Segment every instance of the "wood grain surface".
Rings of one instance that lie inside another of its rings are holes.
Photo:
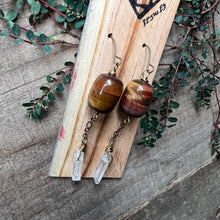
[[[81,139],[86,123],[90,120],[93,111],[88,105],[88,95],[91,87],[96,77],[102,73],[106,73],[113,68],[112,61],[114,48],[111,39],[108,38],[108,34],[112,33],[117,45],[117,55],[123,59],[122,65],[119,67],[118,76],[126,86],[130,80],[140,78],[141,73],[145,68],[147,61],[147,51],[141,46],[145,43],[150,46],[152,53],[151,63],[155,66],[155,70],[150,77],[150,83],[153,79],[166,41],[179,3],[177,0],[169,0],[153,1],[151,10],[147,11],[142,19],[137,18],[137,13],[141,13],[144,10],[138,7],[136,14],[133,8],[133,1],[114,0],[108,1],[95,0],[91,2],[86,23],[84,29],[74,73],[75,73],[71,88],[63,121],[61,128],[62,134],[62,138],[58,138],[54,153],[49,175],[57,177],[72,177],[73,166],[76,150],[81,146]],[[108,114],[103,114],[96,122],[94,126],[89,133],[89,139],[84,160],[83,169],[83,177],[93,177],[95,171],[114,132],[127,116],[121,112],[117,105],[115,110]],[[104,177],[118,178],[122,177],[127,160],[137,129],[140,119],[133,119],[129,125],[123,130],[114,145],[114,155],[113,160]],[[147,7],[150,1],[142,1]]]
[[[53,75],[64,67],[64,62],[70,60],[74,61],[74,56],[76,49],[65,46],[56,46],[50,55],[31,45],[18,45],[8,38],[0,37],[0,70],[0,187],[0,220],[74,220],[114,220],[147,201],[171,185],[176,181],[186,176],[210,159],[210,136],[213,123],[218,110],[211,108],[207,110],[195,108],[194,102],[188,89],[180,90],[174,99],[180,104],[180,108],[174,111],[173,116],[179,119],[176,127],[166,130],[162,139],[158,140],[154,149],[137,146],[143,136],[142,129],[138,129],[122,179],[103,179],[100,185],[96,186],[92,179],[85,179],[77,185],[68,178],[48,178],[48,171],[57,137],[67,101],[68,89],[69,85],[65,86],[64,94],[57,96],[57,100],[51,106],[41,121],[34,121],[27,118],[22,104],[36,97],[40,94],[39,86],[46,85],[46,75]],[[41,25],[37,26],[38,30],[49,35],[57,35],[76,44],[78,41],[61,34],[60,30],[53,23],[46,20]],[[217,194],[218,179],[215,174],[220,167],[213,168],[215,164],[204,174],[200,173],[201,179],[206,179],[208,187],[201,189],[207,192],[214,187]],[[206,197],[210,193],[193,194],[195,190],[191,190],[194,198],[203,197],[204,204],[201,208],[201,218],[203,220],[205,207],[210,207],[212,198]],[[19,18],[17,22],[25,27],[29,28],[28,19],[30,12],[26,4],[24,12],[19,11]],[[180,32],[174,25],[170,34],[167,44],[174,44],[179,36]],[[14,0],[1,0],[0,7],[4,10],[15,9]],[[168,53],[162,57],[161,63],[171,62],[175,58],[175,54]],[[156,76],[161,77],[167,70],[160,66]],[[220,25],[219,19],[216,15],[216,25]],[[152,108],[156,108],[159,103],[154,103]],[[76,29],[74,33],[81,34]],[[212,202],[218,202],[218,198]],[[218,208],[214,204],[213,209]],[[197,181],[194,185],[196,188]]]

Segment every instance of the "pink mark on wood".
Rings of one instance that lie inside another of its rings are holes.
[[[62,126],[60,131],[59,140],[60,142],[62,138],[63,140],[64,138],[65,133],[64,126]]]
[[[77,76],[77,71],[78,63],[77,66],[74,71],[72,82],[71,87],[71,92],[73,90]]]

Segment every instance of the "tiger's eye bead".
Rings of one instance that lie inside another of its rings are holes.
[[[120,104],[123,111],[124,112],[129,115],[133,117],[139,117],[143,115],[148,111],[153,94],[153,87],[149,84],[148,83],[138,79],[139,80],[134,80],[130,81],[125,90],[122,96],[122,98]]]
[[[123,84],[120,79],[116,77],[109,74],[101,74],[95,81],[93,84],[89,94],[89,105],[94,109],[102,113],[106,113],[111,111],[115,106],[120,98],[123,90]]]

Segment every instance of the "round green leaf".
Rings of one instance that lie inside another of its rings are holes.
[[[61,23],[65,21],[65,18],[63,16],[59,15],[57,19],[58,22]]]
[[[64,65],[68,67],[69,66],[73,66],[75,64],[73,62],[69,61],[67,61],[67,63],[66,61]]]
[[[9,20],[13,21],[17,16],[17,12],[13,10],[9,10],[11,11],[8,11],[6,15],[6,19]]]
[[[9,32],[7,31],[0,31],[0,36],[5,36],[5,37],[9,36]]]
[[[78,13],[80,13],[82,11],[83,5],[82,1],[77,1],[75,8]]]
[[[63,79],[64,82],[67,83],[71,81],[71,76],[70,75],[66,75]]]
[[[27,0],[28,4],[31,5],[36,1],[34,0]]]
[[[185,77],[185,72],[179,72],[178,75],[179,80],[180,79],[184,79]]]
[[[48,91],[49,89],[49,88],[45,86],[41,86],[43,87],[40,87],[40,90],[44,91]]]
[[[84,19],[82,20],[76,21],[74,25],[75,27],[76,28],[80,28],[84,25],[85,21]]]
[[[23,8],[24,2],[23,0],[17,0],[16,3],[16,7],[19,9]]]
[[[49,93],[48,95],[48,99],[52,102],[55,101],[55,95],[53,93]]]
[[[33,31],[29,30],[28,30],[26,34],[27,38],[31,41],[33,41],[35,38]]]
[[[59,5],[58,8],[59,11],[64,12],[68,9],[67,8],[65,5]]]
[[[180,15],[176,17],[175,20],[178,24],[179,23],[181,22],[183,17]]]
[[[43,48],[45,52],[49,53],[53,50],[52,49],[49,45],[45,45]]]
[[[14,24],[13,28],[12,26],[12,31],[14,35],[19,36],[21,35],[21,29],[19,25],[18,24]]]
[[[38,120],[39,118],[38,114],[35,112],[33,112],[32,117],[33,119]]]
[[[52,76],[47,76],[47,81],[50,83],[52,83],[56,81],[56,78],[50,77]]]
[[[22,44],[24,40],[22,38],[18,38],[13,41],[18,44]]]
[[[61,84],[60,82],[56,88],[56,91],[61,93],[62,91],[63,93],[64,89],[62,82]]]
[[[54,0],[48,0],[47,3],[54,7],[56,6],[56,1]]]
[[[41,6],[40,2],[36,1],[38,2],[34,1],[31,6],[31,12],[35,15],[36,15],[40,12]]]
[[[174,109],[180,108],[178,107],[180,106],[179,103],[175,102],[171,102],[171,107]]]
[[[44,34],[40,34],[39,38],[40,40],[40,42],[47,42],[47,36]]]

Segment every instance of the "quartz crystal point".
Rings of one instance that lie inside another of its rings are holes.
[[[104,152],[106,153],[103,155],[101,160],[97,168],[93,178],[94,178],[95,184],[99,184],[101,182],[102,178],[104,175],[108,167],[112,160],[113,154],[108,152]]]
[[[75,181],[81,181],[82,171],[84,156],[84,152],[82,152],[82,151],[78,149],[76,152],[74,165],[73,170],[72,180]]]

